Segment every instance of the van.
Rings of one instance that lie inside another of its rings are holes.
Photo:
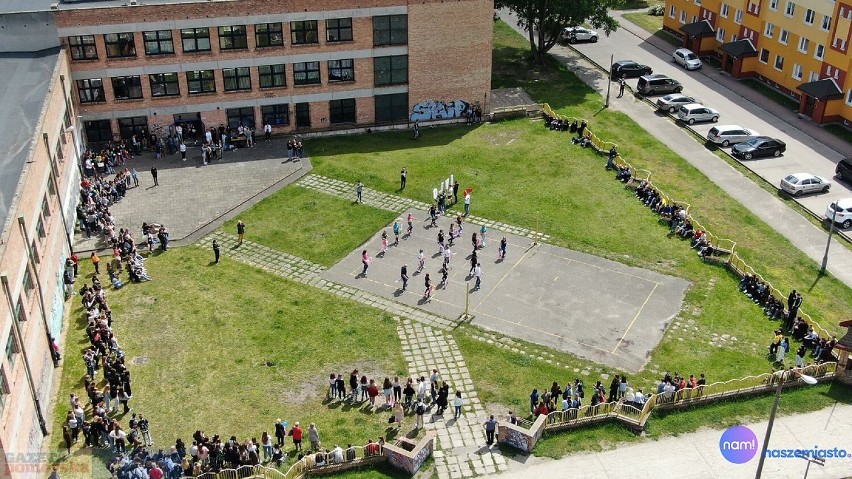
[[[659,74],[640,76],[637,87],[638,92],[643,95],[650,95],[674,93],[680,93],[683,89],[682,85],[677,81],[665,75]]]
[[[835,172],[838,179],[846,180],[847,181],[852,182],[852,158],[844,158],[837,164]]]

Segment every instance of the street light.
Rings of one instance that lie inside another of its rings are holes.
[[[774,403],[772,407],[760,457],[755,479],[760,479],[762,474],[765,458],[776,414],[780,399],[783,386],[787,373],[798,375],[807,385],[814,385],[818,382],[814,377],[803,374],[791,368],[788,371],[780,370]]]
[[[827,266],[829,250],[833,233],[835,226],[836,215],[838,207],[834,207],[836,203],[833,203],[829,206],[832,210],[832,217],[830,221],[830,228],[828,236],[827,243],[825,251],[820,270],[820,275],[825,274]]]

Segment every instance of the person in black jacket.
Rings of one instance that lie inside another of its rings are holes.
[[[279,447],[284,445],[284,440],[286,436],[286,428],[282,423],[281,419],[276,419],[275,430],[276,443]]]

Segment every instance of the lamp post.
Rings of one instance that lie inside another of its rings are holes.
[[[830,227],[825,251],[820,270],[820,275],[824,275],[826,271],[827,267],[828,258],[829,250],[835,226],[836,215],[837,211],[837,207],[835,207],[836,202],[831,204],[832,212],[832,217],[830,221]]]
[[[610,103],[610,96],[612,80],[611,75],[614,57],[614,54],[611,54],[610,65],[609,73],[607,79],[608,80],[607,85],[607,92],[605,104],[604,108],[608,108]]]
[[[762,450],[760,456],[755,478],[760,479],[762,474],[765,458],[771,434],[785,379],[789,373],[798,375],[806,384],[813,385],[817,384],[817,380],[811,376],[803,374],[791,368],[788,371],[780,370],[777,385],[775,399],[770,415],[766,433],[764,438]]]

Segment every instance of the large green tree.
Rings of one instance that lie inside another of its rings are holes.
[[[562,28],[577,26],[587,22],[597,29],[602,29],[607,35],[618,27],[617,21],[609,15],[609,9],[622,0],[495,0],[495,8],[507,8],[516,14],[519,20],[519,25],[527,31],[533,59],[536,64],[543,65],[546,53],[556,45],[559,40]]]

